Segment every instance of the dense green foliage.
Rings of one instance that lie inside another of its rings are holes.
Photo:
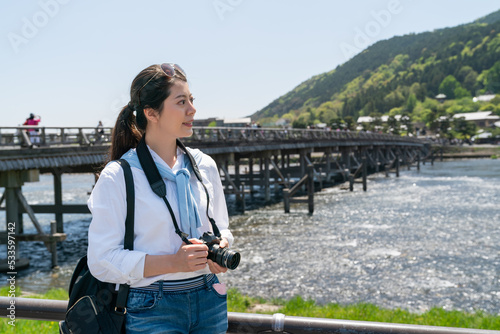
[[[380,308],[371,304],[364,303],[349,305],[330,304],[324,305],[318,305],[313,301],[295,297],[288,301],[280,300],[274,300],[268,301],[243,295],[235,289],[230,289],[228,293],[228,311],[233,312],[241,312],[254,313],[256,305],[260,305],[262,310],[271,304],[274,308],[269,311],[257,311],[261,313],[274,313],[279,312],[291,316],[311,317],[381,322],[383,322],[438,326],[500,330],[500,316],[491,315],[480,311],[469,313],[457,311],[446,311],[440,308],[433,308],[427,312],[418,314],[399,309],[391,310]],[[15,327],[8,325],[8,319],[1,319],[0,324],[0,333],[50,334],[58,333],[58,322],[38,321],[16,319]],[[33,298],[54,299],[64,300],[68,298],[67,292],[61,289],[54,289],[43,295],[30,295],[25,297]],[[1,288],[0,295],[6,296],[9,289]]]
[[[472,97],[488,92],[500,94],[500,10],[472,23],[433,31],[396,37],[378,42],[366,49],[332,71],[312,77],[253,115],[252,119],[257,120],[264,124],[284,118],[297,127],[321,123],[332,124],[345,123],[346,117],[352,117],[355,121],[360,116],[373,116],[407,114],[412,122],[418,122],[430,127],[433,121],[444,115],[482,110],[488,110],[500,115],[500,102],[498,98],[491,103],[472,103]],[[443,106],[434,99],[440,93],[447,95],[447,101]]]

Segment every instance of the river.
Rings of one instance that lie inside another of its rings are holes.
[[[234,249],[240,251],[242,258],[240,266],[234,271],[222,275],[222,279],[245,294],[267,298],[290,298],[296,295],[312,299],[319,303],[343,303],[369,302],[387,308],[401,308],[416,312],[425,311],[434,306],[448,309],[472,311],[480,309],[493,314],[500,313],[500,232],[500,160],[480,159],[435,162],[434,167],[427,163],[419,170],[402,170],[399,178],[378,174],[368,177],[368,192],[363,192],[361,185],[356,184],[353,192],[336,187],[325,189],[315,194],[315,211],[313,215],[307,214],[307,204],[292,204],[291,213],[285,215],[282,202],[231,217],[231,227],[235,236]],[[21,256],[30,258],[32,267],[18,274],[17,283],[24,291],[43,292],[52,287],[66,287],[76,261],[86,251],[86,230],[90,220],[89,215],[65,215],[65,231],[68,235],[68,240],[58,245],[60,268],[50,271],[50,254],[41,243],[22,243]],[[63,175],[64,203],[81,203],[85,201],[93,180],[92,175]],[[43,175],[40,182],[26,185],[23,189],[30,203],[46,203],[52,198],[52,177]],[[41,224],[47,225],[54,215],[40,215]]]

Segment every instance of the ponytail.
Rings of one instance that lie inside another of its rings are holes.
[[[140,130],[137,124],[136,117],[133,113],[135,109],[129,102],[121,111],[117,118],[117,120],[112,132],[111,145],[109,152],[109,161],[120,159],[123,154],[127,152],[131,148],[135,148],[141,139],[143,134],[143,130]]]

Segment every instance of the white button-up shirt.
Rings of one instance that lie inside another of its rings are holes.
[[[194,272],[182,272],[166,274],[147,278],[143,275],[146,254],[153,255],[175,254],[182,245],[182,241],[176,233],[171,216],[164,201],[153,192],[143,171],[132,167],[134,181],[135,197],[134,245],[133,251],[123,249],[125,229],[126,207],[126,193],[123,168],[116,162],[111,162],[103,170],[88,201],[88,207],[93,215],[88,234],[88,265],[93,276],[105,282],[128,284],[132,287],[146,286],[158,280],[176,280],[189,278],[210,272],[208,268]],[[224,193],[216,164],[210,156],[203,154],[198,166],[210,198],[209,213],[215,220],[222,236],[232,245],[233,237],[228,228],[229,222]],[[212,231],[206,212],[207,203],[205,190],[192,172],[190,179],[192,191],[197,204],[202,225],[199,229],[200,235],[207,231]],[[176,220],[180,221],[178,210],[177,191],[175,182],[164,179],[167,189],[167,198],[173,210]],[[174,173],[181,168],[185,154],[178,148],[176,163],[172,169]],[[170,168],[154,151],[150,149],[154,161]]]

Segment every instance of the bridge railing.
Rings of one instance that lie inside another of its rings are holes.
[[[401,324],[329,319],[289,316],[279,313],[272,315],[228,312],[228,321],[229,327],[227,333],[235,334],[240,333],[284,333],[295,334],[318,333],[340,333],[363,334],[480,334],[500,334],[500,331],[465,328],[458,328]],[[50,321],[59,321],[64,319],[68,301],[24,298],[18,298],[0,297],[0,317],[5,317],[9,320],[26,319]]]
[[[111,136],[112,128],[80,127],[49,127],[27,126],[20,126],[18,127],[0,127],[0,146],[19,146],[23,147],[44,146],[77,145],[85,145],[100,144],[109,142]]]
[[[193,135],[183,140],[189,143],[212,142],[227,143],[227,141],[244,143],[253,142],[272,142],[325,141],[331,140],[342,141],[352,140],[366,142],[371,141],[422,143],[419,139],[411,137],[404,137],[387,134],[364,132],[334,131],[315,129],[293,129],[271,128],[221,127],[193,127]],[[0,127],[0,147],[13,146],[21,147],[73,145],[104,145],[109,144],[113,128],[85,127],[49,127],[27,126],[19,126],[17,127]]]
[[[292,129],[270,128],[251,128],[239,127],[235,128],[221,127],[193,127],[193,136],[185,140],[188,141],[225,141],[229,140],[234,141],[250,142],[261,141],[289,141],[332,140],[347,140],[351,139],[358,140],[373,140],[419,142],[421,140],[411,137],[403,137],[386,134],[363,132],[335,131],[316,129]]]

